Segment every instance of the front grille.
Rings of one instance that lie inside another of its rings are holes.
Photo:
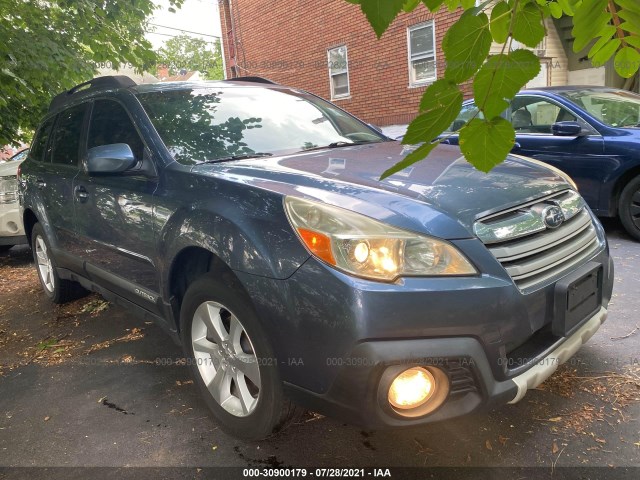
[[[591,216],[581,197],[572,191],[565,192],[504,212],[493,215],[477,222],[475,227],[476,233],[506,270],[520,290],[529,291],[538,286],[548,283],[573,267],[584,262],[599,250],[600,244]],[[558,206],[562,211],[564,220],[559,227],[552,229],[545,224],[544,216],[551,206]]]

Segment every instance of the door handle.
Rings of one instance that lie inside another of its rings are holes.
[[[515,142],[514,145],[511,150],[512,152],[516,152],[516,151],[520,150],[521,146],[518,142]]]
[[[76,186],[74,190],[75,197],[81,202],[85,202],[89,197],[89,194],[84,186]]]
[[[42,189],[46,187],[46,183],[44,180],[40,179],[36,179],[35,183],[38,189]]]

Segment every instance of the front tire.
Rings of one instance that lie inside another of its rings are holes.
[[[76,299],[87,293],[80,285],[73,281],[61,279],[56,272],[56,265],[51,253],[51,248],[41,225],[37,222],[32,230],[32,250],[37,270],[41,285],[45,293],[53,303],[60,304]]]
[[[627,183],[620,196],[619,205],[619,216],[622,223],[627,232],[635,239],[640,241],[640,176],[637,176]]]
[[[282,428],[298,413],[298,409],[284,398],[275,358],[271,347],[246,294],[238,288],[231,288],[212,276],[207,276],[193,282],[187,290],[181,307],[181,319],[183,346],[193,375],[203,395],[205,401],[223,430],[236,437],[248,440],[256,440],[268,437]]]

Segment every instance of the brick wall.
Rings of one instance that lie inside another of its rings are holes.
[[[348,50],[350,98],[334,100],[336,104],[364,120],[381,126],[409,123],[416,114],[420,99],[426,87],[409,87],[407,27],[430,20],[435,19],[437,74],[439,78],[443,74],[444,58],[440,45],[447,28],[459,18],[459,12],[452,13],[442,10],[433,16],[422,4],[411,14],[402,13],[379,41],[359,7],[342,0],[229,0],[221,0],[220,9],[227,74],[231,78],[235,52],[238,76],[262,76],[280,83],[307,90],[327,99],[331,97],[327,59],[327,49],[345,44]],[[464,90],[468,97],[470,90],[468,85]]]

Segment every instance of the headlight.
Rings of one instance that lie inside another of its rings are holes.
[[[286,211],[290,222],[311,254],[325,262],[341,270],[354,275],[376,280],[392,281],[401,276],[426,276],[471,275],[477,274],[476,270],[470,263],[453,245],[438,239],[399,229],[364,216],[339,208],[294,197],[286,197],[284,202]]]
[[[0,177],[0,204],[6,204],[15,203],[17,200],[17,193],[18,187],[17,178],[14,176],[10,176],[6,177]]]

